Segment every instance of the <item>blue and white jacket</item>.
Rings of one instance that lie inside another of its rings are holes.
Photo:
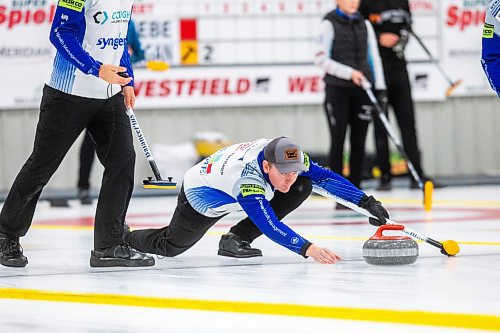
[[[57,50],[54,60],[52,74],[47,84],[53,88],[73,95],[90,98],[105,99],[121,91],[120,85],[114,85],[110,88],[108,83],[98,77],[99,69],[102,64],[111,64],[126,67],[129,76],[133,78],[133,73],[126,40],[128,27],[131,17],[134,0],[59,0],[50,33],[50,40]],[[127,85],[133,86],[133,81]]]
[[[184,191],[188,201],[193,208],[202,215],[210,217],[218,217],[235,211],[244,211],[260,230],[273,241],[297,253],[304,255],[311,243],[296,233],[289,227],[278,219],[272,209],[269,202],[273,198],[275,189],[270,182],[268,175],[263,172],[262,165],[264,158],[264,149],[271,140],[267,139],[260,139],[254,141],[232,145],[224,148],[209,156],[187,171],[184,177]],[[303,154],[302,161],[309,169],[299,175],[311,179],[313,185],[321,188],[339,197],[357,205],[365,194],[344,178],[333,172],[320,166],[314,162],[310,161],[307,155]]]
[[[484,70],[487,76],[491,86],[500,98],[500,0],[492,0],[487,9],[485,22],[482,39],[482,51],[481,62]]]

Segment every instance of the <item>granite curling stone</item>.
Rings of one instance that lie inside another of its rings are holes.
[[[377,265],[400,265],[411,264],[416,262],[419,253],[418,250],[418,245],[412,238],[405,236],[386,236],[381,233],[386,230],[403,230],[405,226],[399,225],[382,225],[372,237],[364,243],[363,250],[363,258],[368,264]]]

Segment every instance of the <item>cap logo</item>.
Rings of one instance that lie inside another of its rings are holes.
[[[296,148],[290,148],[285,151],[285,160],[297,160],[299,155],[298,152],[300,151]]]

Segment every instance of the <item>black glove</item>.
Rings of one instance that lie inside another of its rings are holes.
[[[358,206],[365,209],[374,216],[377,218],[369,218],[369,224],[376,226],[386,225],[386,218],[389,218],[389,214],[379,201],[378,201],[372,196],[364,195],[359,202]]]

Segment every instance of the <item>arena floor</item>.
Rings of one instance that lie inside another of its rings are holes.
[[[218,240],[241,216],[229,216],[222,220],[191,250],[175,258],[157,258],[155,267],[138,269],[94,269],[89,267],[89,257],[93,242],[92,227],[95,206],[80,206],[79,201],[70,201],[70,208],[53,208],[46,202],[40,202],[33,226],[21,243],[30,262],[26,268],[16,269],[0,266],[0,332],[207,332],[406,332],[463,332],[500,331],[500,186],[445,187],[434,191],[434,209],[427,213],[422,210],[420,191],[401,188],[382,193],[373,192],[389,210],[393,219],[437,240],[454,239],[461,245],[461,253],[456,257],[444,257],[435,247],[419,242],[420,256],[415,264],[402,266],[371,266],[362,259],[362,244],[376,231],[363,217],[352,211],[336,211],[332,201],[314,195],[298,210],[284,220],[298,232],[313,242],[330,247],[344,259],[335,265],[322,265],[303,258],[280,247],[262,236],[253,245],[263,250],[264,257],[255,259],[234,259],[217,256]],[[132,228],[162,226],[168,223],[175,204],[175,197],[136,198],[132,199],[127,220]]]

